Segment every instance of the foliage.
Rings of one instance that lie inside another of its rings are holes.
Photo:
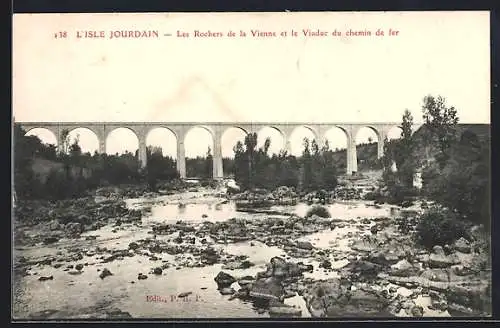
[[[147,164],[145,172],[146,177],[149,188],[153,191],[157,191],[157,184],[159,180],[167,180],[167,181],[179,178],[179,174],[176,168],[176,162],[170,157],[164,157],[161,147],[147,147],[146,151],[147,157]]]
[[[449,158],[442,168],[439,164],[432,164],[426,167],[422,173],[423,185],[423,191],[426,196],[434,200],[456,212],[460,218],[465,218],[473,222],[485,224],[486,228],[489,228],[490,215],[489,211],[490,203],[490,158],[489,145],[480,142],[474,134],[464,132],[461,140],[450,147]]]
[[[322,206],[316,205],[318,206],[314,206],[308,210],[305,217],[308,218],[314,216],[312,215],[316,215],[323,218],[330,218],[331,216],[331,214],[329,213],[328,209]]]
[[[437,157],[438,162],[442,165],[449,157],[448,150],[456,139],[455,128],[458,122],[457,111],[453,106],[447,108],[445,98],[439,96],[436,98],[431,95],[424,97],[422,109],[423,113],[424,125],[429,132],[428,136],[425,140],[428,144],[437,141],[437,145],[440,152]]]
[[[296,158],[283,151],[276,155],[269,156],[268,152],[272,141],[268,138],[260,149],[256,149],[257,145],[257,133],[249,134],[245,137],[244,144],[238,141],[233,150],[235,154],[234,163],[234,176],[237,183],[242,189],[265,188],[271,189],[282,185],[292,187],[297,187],[299,180],[298,174],[299,170],[299,164]]]
[[[447,244],[451,244],[460,238],[466,236],[467,226],[462,220],[459,220],[453,212],[444,208],[433,206],[420,217],[419,222],[416,228],[416,241],[423,246],[431,250],[435,245],[439,245],[443,246]]]
[[[271,156],[268,154],[271,141],[268,137],[262,148],[257,149],[257,136],[255,133],[246,135],[244,143],[238,142],[233,149],[235,153],[234,166],[234,176],[237,183],[244,189],[262,188],[273,189],[279,186],[300,187],[304,190],[321,189],[334,190],[337,184],[337,174],[334,156],[327,143],[321,150],[315,140],[304,139],[304,148],[302,156],[299,158],[289,155],[285,150]]]

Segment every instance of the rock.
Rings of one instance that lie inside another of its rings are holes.
[[[320,266],[320,268],[331,269],[332,264],[331,263],[329,260],[325,260],[320,264],[319,268]]]
[[[411,308],[410,312],[413,317],[422,317],[424,313],[424,311],[423,307],[416,305]]]
[[[272,268],[272,275],[275,277],[285,277],[288,273],[288,266],[286,262],[283,258],[279,257],[273,257],[270,261]]]
[[[104,268],[100,274],[99,277],[102,279],[106,278],[105,277],[113,275],[110,271],[109,269],[105,268]]]
[[[454,243],[453,248],[458,251],[464,253],[471,253],[471,248],[470,243],[464,238],[462,237]]]
[[[310,242],[306,241],[298,241],[297,243],[297,247],[301,249],[312,250],[314,248],[312,244]]]
[[[400,276],[407,277],[415,274],[419,272],[419,268],[416,267],[410,263],[405,259],[404,259],[391,266],[392,274],[392,275],[396,276]]]
[[[307,306],[313,317],[321,317],[325,316],[332,317],[359,317],[388,316],[389,312],[386,309],[389,304],[387,300],[377,294],[358,289],[351,290],[349,283],[344,283],[337,279],[330,280],[316,283],[312,287],[305,298]]]
[[[456,284],[450,285],[449,289],[446,292],[446,297],[449,304],[452,303],[458,304],[469,308],[481,310],[490,310],[491,304],[491,287],[488,282],[478,281],[472,281],[467,283],[461,284]]]
[[[136,279],[140,280],[144,280],[148,278],[148,276],[141,273],[139,273],[138,276],[138,278]]]
[[[58,220],[52,220],[49,224],[49,226],[50,230],[54,231],[55,230],[59,230],[61,227],[61,225]]]
[[[433,247],[433,253],[437,255],[445,255],[445,254],[444,250],[442,246],[437,245]]]
[[[40,276],[38,280],[40,281],[53,280],[53,276],[52,275],[50,276]]]
[[[359,260],[355,260],[347,265],[341,269],[342,276],[345,276],[351,278],[371,279],[375,278],[380,271],[382,266],[367,261]]]
[[[128,249],[135,250],[139,248],[139,245],[135,242],[131,242],[128,247],[130,248]]]
[[[395,254],[391,253],[377,252],[368,256],[368,261],[375,263],[375,264],[384,265],[396,264],[399,260],[399,256]]]
[[[202,251],[201,258],[201,262],[205,264],[211,265],[216,263],[219,261],[220,257],[215,249],[211,247],[208,247]]]
[[[284,291],[280,283],[277,279],[273,277],[267,278],[262,278],[258,280],[253,284],[251,289],[249,293],[249,296],[254,298],[268,300],[279,300]]]
[[[251,276],[245,276],[237,280],[240,287],[243,288],[250,288],[251,286],[254,282],[255,281],[253,277]]]
[[[157,267],[153,269],[153,273],[157,275],[161,275],[162,273],[162,268],[158,267]]]
[[[214,279],[217,284],[219,289],[227,287],[230,287],[236,280],[234,277],[222,271],[220,271],[216,277]]]
[[[59,239],[59,237],[54,236],[50,236],[45,238],[44,237],[43,243],[46,244],[51,244],[57,242]]]
[[[430,268],[446,268],[458,263],[460,262],[450,256],[447,256],[443,254],[436,254],[434,253],[429,256],[429,261],[428,263]]]
[[[78,222],[70,222],[66,224],[64,228],[67,233],[71,235],[77,235],[82,233],[84,229],[82,224]]]
[[[469,267],[469,266],[460,265],[456,265],[451,267],[453,273],[458,276],[466,276],[471,275],[477,273],[477,270],[475,270]]]
[[[276,307],[278,306],[274,306],[269,308],[269,313],[271,317],[301,317],[302,312],[301,309],[293,308],[295,307],[286,306],[282,306]]]
[[[448,282],[449,280],[449,274],[446,270],[442,269],[426,269],[420,276],[420,277],[431,280],[432,281],[444,282]]]
[[[233,288],[229,287],[226,287],[219,290],[219,291],[221,295],[231,295],[235,293],[235,290]]]
[[[78,275],[82,274],[82,271],[68,271],[68,274],[73,275]]]
[[[82,264],[77,264],[75,267],[76,270],[81,271],[83,269],[84,265]]]

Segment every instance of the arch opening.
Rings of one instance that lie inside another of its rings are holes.
[[[234,167],[234,159],[235,155],[234,150],[238,142],[244,144],[245,138],[247,134],[242,128],[236,127],[231,127],[224,131],[221,137],[221,147],[223,167],[223,175],[226,177],[233,177],[235,172]]]
[[[120,155],[124,154],[126,155],[131,154],[135,156],[138,150],[139,146],[139,141],[137,136],[135,132],[128,128],[116,128],[109,133],[106,139],[106,153],[112,155]]]
[[[373,127],[362,127],[357,133],[355,137],[356,149],[357,165],[358,171],[366,171],[375,170],[381,168],[381,163],[378,158],[379,135]]]
[[[68,136],[70,145],[76,142],[80,148],[82,153],[86,153],[93,154],[99,150],[99,141],[98,137],[95,132],[90,129],[81,127],[82,128],[77,128],[70,130]]]
[[[387,139],[390,140],[394,140],[401,139],[402,135],[402,128],[398,126],[393,126],[387,133]]]
[[[186,176],[189,178],[195,178],[204,179],[213,177],[213,155],[214,145],[212,133],[207,128],[198,126],[192,128],[186,133],[184,141],[186,161]]]
[[[284,138],[283,133],[278,129],[274,127],[265,127],[260,129],[257,135],[257,149],[264,148],[267,139],[269,138],[270,142],[270,145],[267,153],[271,156],[274,154],[278,154],[285,149]]]
[[[58,146],[58,143],[56,135],[50,130],[45,128],[35,128],[28,130],[25,134],[25,136],[34,136],[38,137],[43,144],[50,145]]]
[[[175,134],[168,128],[158,127],[159,128],[154,128],[149,131],[146,137],[146,145],[148,149],[148,152],[156,152],[161,153],[163,157],[169,157],[175,160],[177,157],[177,138]]]
[[[347,168],[347,153],[348,137],[346,132],[342,128],[338,127],[331,127],[325,134],[325,143],[328,143],[328,148],[334,153],[333,158],[334,164],[337,169],[339,173],[345,173]]]
[[[316,137],[314,133],[310,128],[303,126],[295,128],[289,137],[290,142],[291,154],[297,157],[301,157],[304,150],[304,139],[308,139],[310,145],[313,140],[317,141],[320,149],[322,145],[319,145],[319,142]]]
[[[344,151],[344,153],[347,148],[348,141],[348,137],[345,131],[338,127],[334,127],[330,129],[325,133],[325,139],[328,143],[328,145],[329,149],[335,152],[339,152]]]

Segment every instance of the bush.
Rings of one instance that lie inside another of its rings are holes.
[[[322,206],[314,206],[308,210],[306,214],[306,216],[307,218],[312,216],[315,215],[316,215],[323,218],[330,218],[331,216],[327,208],[326,208]]]
[[[451,211],[446,209],[434,206],[427,211],[420,217],[420,221],[416,228],[416,241],[421,245],[431,250],[435,245],[442,245],[451,244],[460,238],[466,236],[468,225],[463,221],[459,220],[455,214]]]

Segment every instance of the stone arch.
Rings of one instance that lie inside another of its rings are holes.
[[[377,169],[380,164],[378,160],[383,152],[383,148],[379,147],[383,144],[382,132],[374,126],[368,125],[360,126],[353,138],[355,146],[356,158],[356,163],[357,169],[366,170]],[[364,133],[361,131],[372,131],[375,136],[377,140],[372,140],[370,143],[369,141],[372,137],[367,134],[369,133]],[[367,139],[360,142],[358,141],[361,135],[362,136]]]
[[[162,149],[163,156],[168,156],[174,159],[178,158],[177,157],[178,134],[172,129],[168,127],[164,126],[155,126],[150,129],[146,131],[144,138],[145,144],[146,142],[146,147],[152,146],[155,147],[161,147]],[[155,137],[156,132],[164,132],[169,135],[163,138],[159,135]],[[173,144],[166,144],[166,140],[173,140]],[[163,141],[160,144],[160,139]],[[151,140],[152,137],[155,140]]]
[[[250,133],[249,132],[247,129],[241,126],[237,125],[234,125],[230,126],[225,126],[222,131],[222,136],[227,131],[231,129],[238,129],[242,131],[246,134]]]
[[[184,130],[184,134],[182,138],[184,143],[186,142],[186,139],[189,133],[196,129],[202,129],[206,131],[210,134],[212,140],[212,144],[213,144],[215,136],[215,132],[211,127],[204,125],[193,125]]]
[[[185,130],[184,141],[186,164],[186,173],[187,177],[191,177],[202,178],[202,177],[211,178],[214,176],[213,171],[213,161],[207,161],[206,156],[209,146],[212,158],[215,158],[215,131],[210,127],[202,125],[194,125]],[[210,141],[206,142],[209,136]]]
[[[220,139],[221,169],[220,167],[222,176],[232,176],[234,173],[234,152],[233,150],[237,143],[240,142],[244,145],[245,138],[249,133],[243,128],[239,126],[229,126],[224,128],[221,132]],[[217,161],[214,157],[214,165],[218,165]]]
[[[292,155],[296,156],[300,156],[302,154],[304,138],[308,138],[310,143],[313,140],[315,140],[321,148],[320,142],[322,141],[318,140],[318,135],[317,131],[309,126],[305,125],[300,125],[302,126],[297,126],[292,129],[290,135],[285,139],[290,142],[289,149]],[[308,137],[303,137],[303,133],[299,138],[297,134],[300,130],[307,131],[312,135],[312,139]]]
[[[105,137],[106,153],[110,154],[114,154],[117,152],[115,151],[111,151],[117,149],[116,145],[112,145],[114,146],[112,147],[109,146],[109,139],[112,134],[116,133],[117,130],[122,131],[128,130],[130,132],[135,136],[135,140],[137,141],[137,147],[131,151],[130,152],[133,154],[138,150],[140,142],[140,138],[139,135],[136,130],[128,126],[116,126],[118,127],[114,127],[107,132]],[[125,144],[128,141],[124,141]],[[126,152],[130,150],[126,149]],[[125,152],[123,151],[123,149],[121,153]]]
[[[287,136],[283,128],[275,125],[267,125],[259,127],[257,133],[257,149],[264,145],[264,143],[267,137],[270,137],[271,140],[270,153],[278,153],[282,150],[284,150],[286,146]],[[276,142],[276,138],[269,136],[263,137],[263,131],[268,130],[269,132],[274,131],[278,132],[281,137],[281,144]]]
[[[401,132],[403,131],[402,127],[398,125],[393,125],[395,126],[388,127],[385,134],[388,140],[393,140],[402,138],[401,137]]]
[[[66,127],[62,128],[62,130],[67,129],[70,137],[71,142],[71,144],[74,138],[74,136],[73,135],[75,131],[80,130],[84,130],[90,132],[90,133],[95,139],[96,143],[95,147],[91,147],[87,146],[91,143],[90,136],[89,134],[88,137],[83,136],[83,141],[81,138],[79,141],[79,145],[82,151],[82,153],[90,152],[92,155],[95,151],[99,151],[99,146],[100,142],[99,135],[95,130],[89,127],[81,126],[82,127],[77,126],[79,127]]]
[[[237,142],[238,141],[244,142],[244,138],[248,133],[244,128],[237,126],[230,126],[221,131],[221,144],[222,154],[223,158],[227,157],[228,149],[233,149]],[[243,140],[234,140],[236,138],[231,138],[235,141],[233,141],[225,140],[231,131],[233,131],[232,135],[236,135],[236,132],[239,131],[243,133]]]
[[[46,127],[42,127],[35,126],[31,127],[23,128],[24,132],[25,132],[25,136],[33,136],[33,135],[39,138],[42,142],[43,143],[48,144],[52,144],[58,147],[60,146],[58,141],[58,137],[57,132],[56,133],[53,129]],[[48,132],[50,134],[44,133],[42,135],[42,139],[39,134],[36,133],[36,131],[44,132]],[[53,142],[44,141],[44,139],[53,139]],[[48,137],[49,135],[53,137]],[[35,131],[34,133],[32,132]]]
[[[357,144],[357,139],[359,135],[360,131],[361,131],[366,128],[367,128],[374,132],[377,138],[377,142],[383,141],[382,138],[382,134],[379,128],[376,127],[372,125],[363,125],[365,126],[360,126],[358,130],[356,131],[356,135],[352,137]]]
[[[325,128],[324,136],[321,137],[326,141],[328,141],[329,147],[332,151],[341,151],[347,149],[349,143],[350,137],[349,133],[345,127],[336,125]],[[345,142],[338,142],[339,137],[345,140]],[[336,137],[333,135],[337,134]]]

